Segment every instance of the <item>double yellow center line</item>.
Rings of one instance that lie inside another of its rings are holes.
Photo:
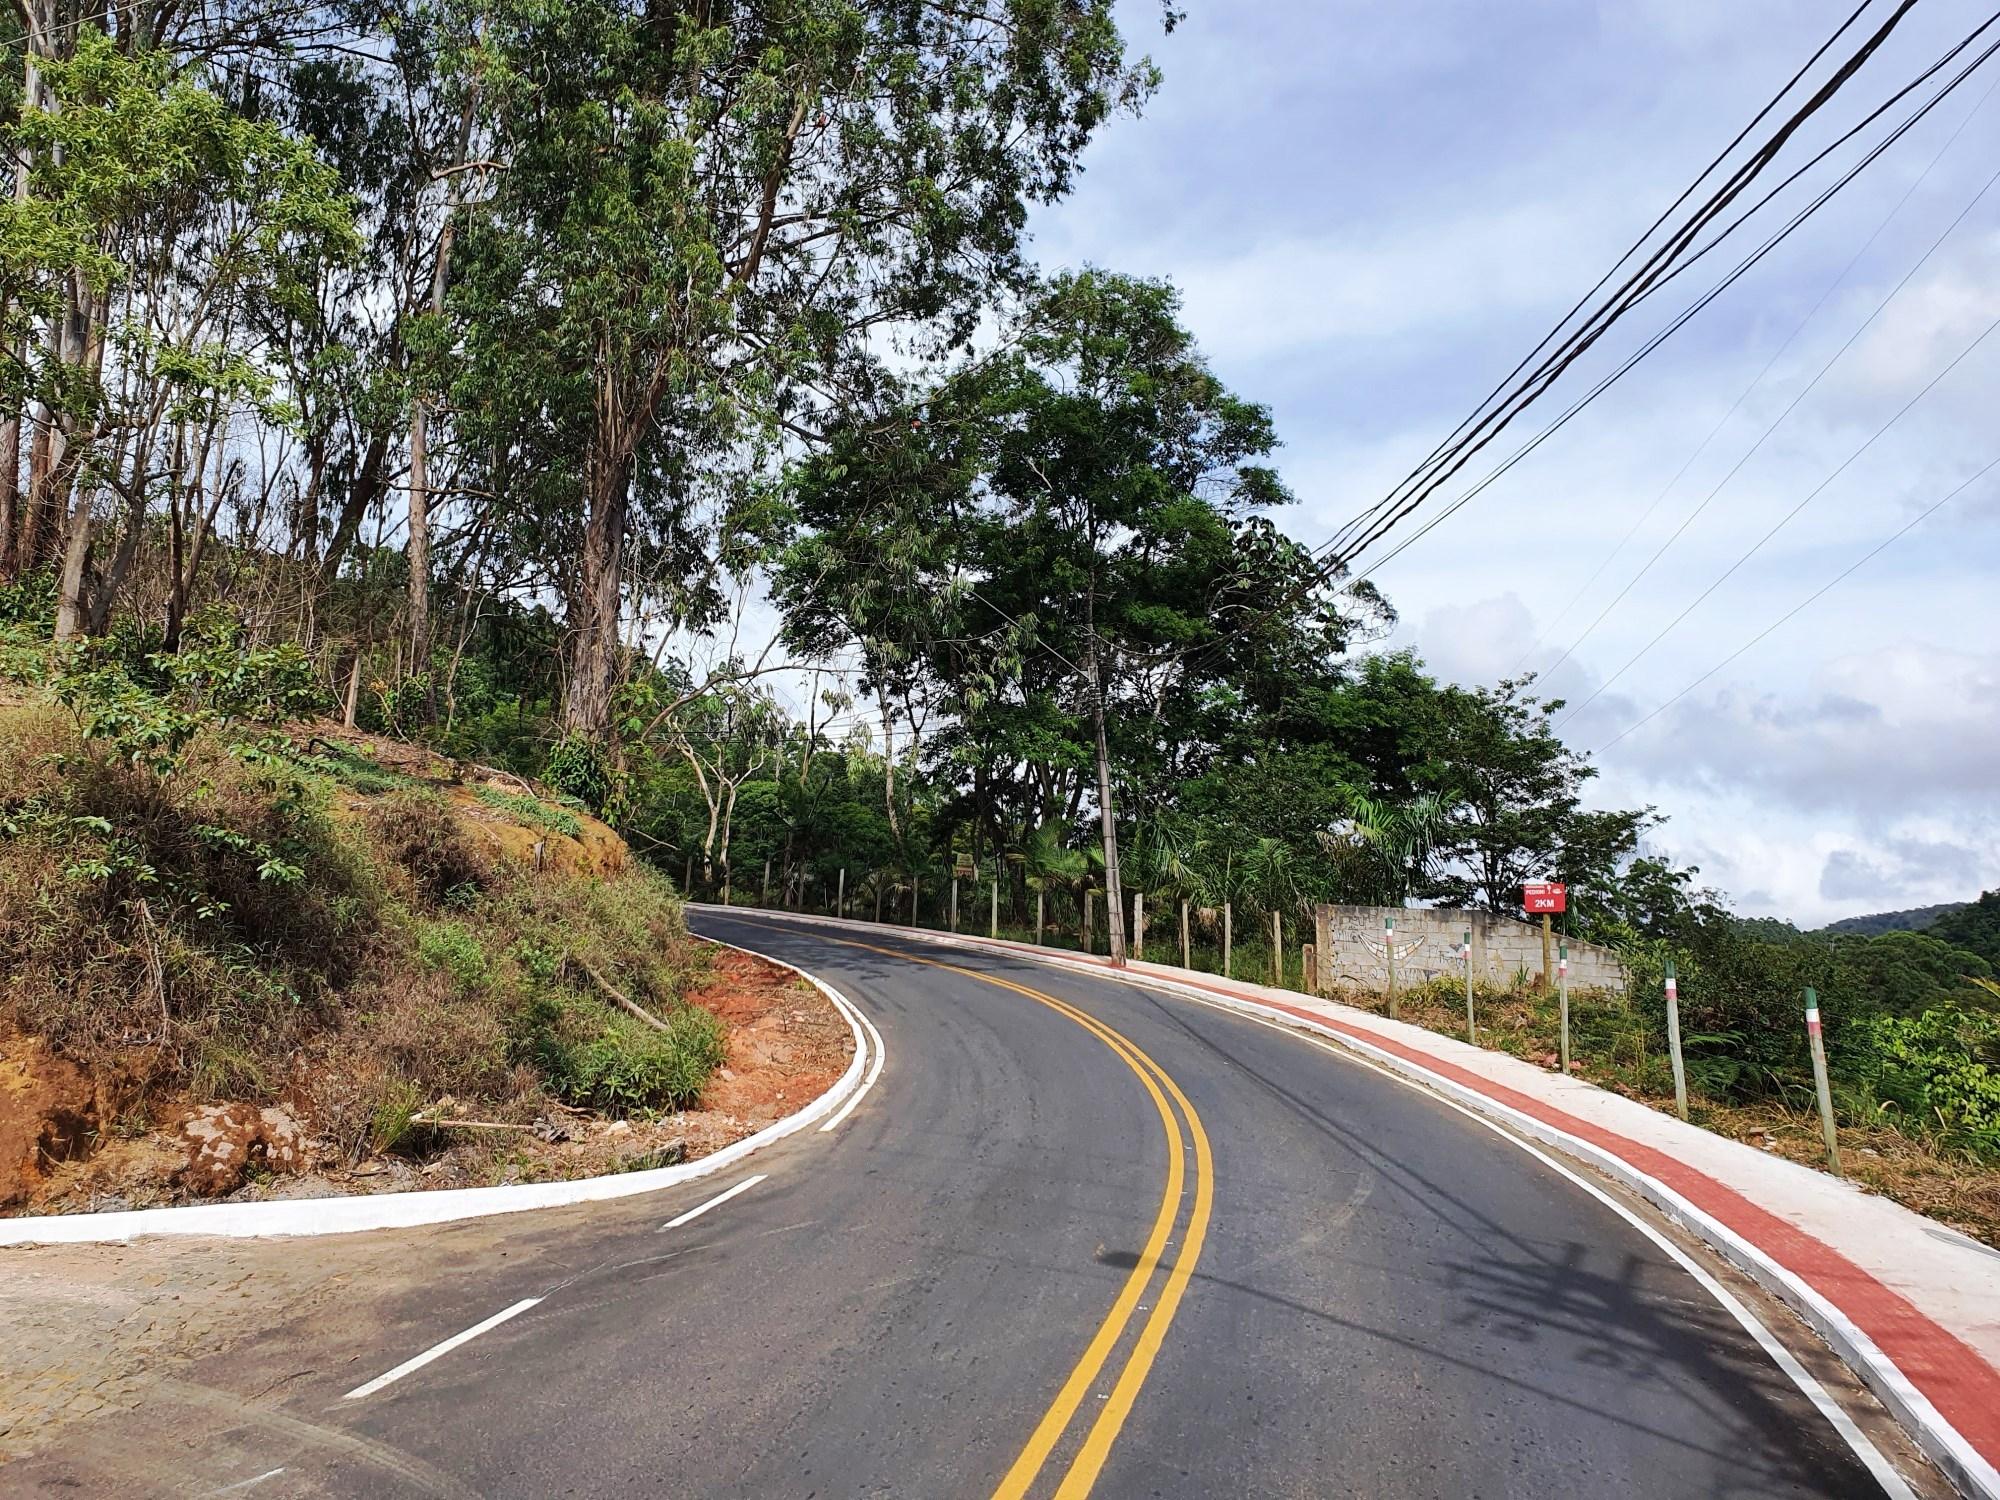
[[[1168,1170],[1160,1206],[1144,1246],[1110,1310],[994,1493],[996,1500],[1021,1500],[1028,1495],[1119,1347],[1165,1252],[1180,1214],[1186,1185],[1188,1144],[1193,1143],[1195,1185],[1181,1247],[1111,1389],[1053,1493],[1056,1500],[1081,1500],[1093,1487],[1153,1365],[1194,1272],[1211,1218],[1214,1174],[1210,1145],[1198,1114],[1174,1080],[1141,1048],[1106,1023],[1043,991],[957,965],[849,940],[828,938],[831,942],[937,968],[1020,994],[1059,1013],[1102,1041],[1140,1080],[1157,1109],[1166,1139]]]

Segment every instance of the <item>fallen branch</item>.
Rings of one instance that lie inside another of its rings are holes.
[[[639,1005],[612,985],[587,960],[575,954],[571,956],[604,993],[609,998],[636,1018],[657,1030],[665,1032],[671,1029],[666,1023]]]
[[[447,1128],[508,1131],[534,1131],[536,1127],[532,1124],[521,1124],[431,1117],[421,1112],[410,1117],[409,1124],[425,1126],[431,1128]]]

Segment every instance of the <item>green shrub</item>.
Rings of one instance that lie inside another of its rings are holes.
[[[1876,1096],[1899,1107],[1911,1125],[1940,1136],[1945,1142],[1990,1158],[2000,1158],[2000,1017],[1984,1012],[1942,1007],[1913,1017],[1877,1017],[1871,1028],[1880,1065],[1874,1084]]]
[[[475,991],[484,987],[489,973],[489,958],[478,938],[467,928],[456,921],[440,920],[420,923],[417,934],[417,951],[419,959],[426,967],[449,974],[462,991]]]
[[[725,1031],[717,1016],[697,1006],[683,1006],[666,1016],[667,1030],[660,1032],[619,1014],[594,1035],[577,1042],[564,1042],[554,1027],[541,1032],[536,1059],[551,1090],[572,1103],[616,1113],[691,1106],[725,1056]]]

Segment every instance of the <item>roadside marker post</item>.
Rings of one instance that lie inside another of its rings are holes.
[[[1398,1017],[1398,1001],[1396,983],[1396,963],[1394,926],[1395,919],[1392,913],[1384,916],[1385,946],[1387,982],[1387,1014],[1392,1020]]]
[[[1677,1111],[1683,1122],[1689,1118],[1679,1016],[1677,978],[1674,962],[1670,957],[1666,962],[1664,980],[1669,1044]]]
[[[1463,933],[1462,946],[1462,956],[1464,968],[1468,1041],[1476,1046],[1477,1038],[1471,953],[1471,932],[1468,927]]]
[[[1044,943],[1045,891],[1037,889],[1036,896],[1035,942],[1038,947]]]
[[[948,923],[949,931],[956,934],[958,926],[959,877],[954,873],[951,885],[950,905]]]
[[[991,906],[990,937],[998,939],[999,899],[999,862],[996,854],[996,870],[992,885]]]
[[[839,872],[837,906],[837,914],[844,919],[844,899],[846,876],[846,870],[843,866]]]
[[[1133,913],[1131,955],[1134,959],[1143,960],[1145,939],[1145,918],[1143,898],[1143,892],[1136,888],[1133,892]]]
[[[1191,952],[1189,918],[1189,902],[1184,896],[1180,901],[1179,907],[1182,968],[1191,969]]]
[[[914,928],[919,924],[920,904],[920,877],[912,872],[910,896],[909,925]]]
[[[1818,1105],[1830,1171],[1836,1176],[1845,1177],[1837,1143],[1837,1130],[1832,1106],[1819,1007],[1815,989],[1809,986],[1804,990],[1806,1023],[1812,1060]]]
[[[771,868],[771,861],[768,857],[764,863],[760,893],[760,905],[768,906],[769,891]]]
[[[1272,942],[1273,988],[1283,988],[1283,953],[1282,916],[1280,911],[1274,909],[1271,914],[1272,922]]]
[[[1569,965],[1566,940],[1559,945],[1558,976],[1560,1020],[1560,1060],[1562,1072],[1567,1075],[1571,1072],[1570,1019],[1568,984]]]
[[[1222,910],[1223,926],[1222,953],[1222,973],[1225,978],[1233,977],[1231,973],[1232,961],[1232,903],[1225,900]]]

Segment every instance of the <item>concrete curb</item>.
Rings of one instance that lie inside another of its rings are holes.
[[[0,1219],[0,1246],[123,1242],[149,1235],[252,1237],[326,1235],[412,1227],[647,1194],[716,1173],[822,1119],[861,1087],[870,1060],[869,1045],[860,1013],[849,999],[807,971],[763,954],[753,954],[797,974],[824,994],[848,1024],[855,1040],[854,1055],[842,1078],[799,1111],[717,1152],[682,1165],[549,1183],[239,1203],[205,1204],[94,1214],[85,1213]]]
[[[2000,1500],[2000,1471],[1951,1424],[1862,1328],[1801,1277],[1663,1182],[1607,1150],[1379,1046],[1284,1007],[1222,990],[1219,975],[1211,985],[1193,985],[1145,969],[1118,971],[1092,959],[1005,940],[890,926],[888,931],[944,946],[1002,953],[1097,978],[1163,990],[1267,1019],[1323,1038],[1599,1170],[1654,1205],[1791,1308],[1813,1328],[1876,1395],[1956,1488],[1980,1500]],[[802,924],[836,925],[845,930],[884,931],[887,924],[740,908]]]

